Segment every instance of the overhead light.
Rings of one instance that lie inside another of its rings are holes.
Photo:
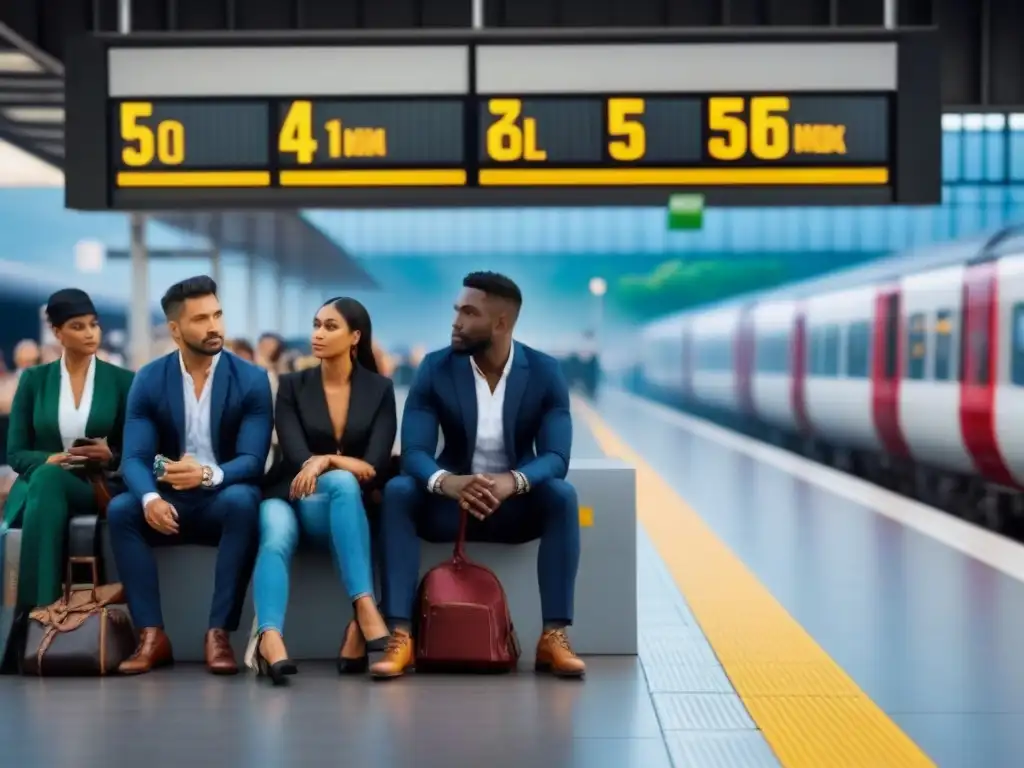
[[[63,108],[51,107],[14,107],[3,110],[4,116],[13,121],[18,122],[41,123],[63,123],[65,119],[65,113]]]
[[[40,65],[24,53],[17,51],[8,51],[6,52],[0,52],[0,72],[13,73],[40,73],[44,71]]]
[[[984,125],[984,115],[973,113],[963,115],[963,126],[964,130],[972,132],[981,130]]]

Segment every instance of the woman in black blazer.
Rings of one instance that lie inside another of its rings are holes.
[[[297,671],[285,648],[282,631],[288,596],[288,564],[301,535],[330,547],[353,607],[355,619],[347,626],[339,658],[339,672],[362,672],[367,668],[367,650],[384,650],[390,635],[374,601],[370,533],[363,498],[386,482],[397,429],[396,401],[392,380],[378,374],[372,350],[372,330],[369,314],[360,302],[350,298],[335,298],[322,305],[313,321],[312,350],[321,363],[313,368],[281,376],[276,403],[276,429],[283,460],[278,481],[272,482],[260,510],[260,546],[253,581],[258,628],[255,656],[260,670],[278,684]]]

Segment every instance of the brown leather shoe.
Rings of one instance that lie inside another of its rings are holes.
[[[212,629],[207,632],[205,639],[205,657],[207,668],[211,673],[219,675],[230,675],[237,674],[239,670],[228,634],[224,629]]]
[[[133,655],[119,665],[118,670],[120,674],[129,675],[143,674],[160,667],[167,666],[173,663],[173,657],[171,645],[168,637],[162,628],[153,627],[140,630],[139,643]]]
[[[414,666],[414,650],[411,636],[406,631],[396,630],[389,639],[388,646],[383,659],[370,666],[370,672],[373,677],[379,679],[385,679],[399,677]]]
[[[541,672],[549,672],[557,677],[578,678],[584,676],[586,666],[584,662],[576,656],[563,629],[546,630],[538,642],[536,651],[535,670]]]

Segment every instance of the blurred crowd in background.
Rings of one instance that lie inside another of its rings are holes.
[[[280,374],[315,366],[318,360],[309,353],[308,339],[288,340],[275,333],[263,333],[254,343],[243,337],[229,339],[227,346],[235,354],[266,369],[274,385]],[[27,368],[54,361],[60,357],[60,347],[54,343],[42,343],[33,339],[23,339],[15,346],[11,360],[7,361],[0,350],[0,417],[9,414],[21,373]],[[425,346],[387,350],[374,341],[374,352],[379,372],[393,378],[398,386],[407,386],[426,352]],[[107,343],[96,353],[99,358],[116,365],[124,366],[128,364],[122,351]],[[174,343],[168,337],[154,339],[153,357],[161,356],[175,350]]]

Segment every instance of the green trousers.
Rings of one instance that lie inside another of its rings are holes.
[[[66,566],[64,555],[70,514],[96,514],[96,505],[92,487],[89,482],[58,466],[45,464],[31,473],[23,517],[18,590],[18,605],[33,606],[49,605],[61,596]]]

